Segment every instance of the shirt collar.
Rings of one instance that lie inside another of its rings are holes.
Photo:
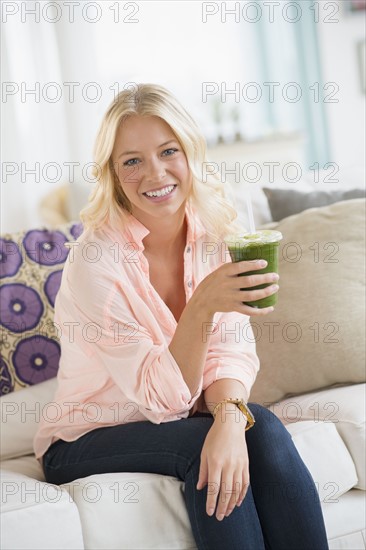
[[[195,208],[191,203],[187,201],[185,211],[187,223],[187,244],[192,243],[205,234],[206,230]],[[129,213],[127,217],[126,231],[131,242],[135,242],[140,250],[144,250],[143,240],[150,232],[147,227],[142,224],[139,220]]]

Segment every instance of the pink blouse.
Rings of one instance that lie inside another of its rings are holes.
[[[215,314],[213,322],[203,326],[202,337],[210,340],[202,377],[196,393],[192,396],[177,364],[168,347],[175,333],[177,323],[172,313],[150,282],[148,261],[143,253],[143,240],[150,231],[131,214],[128,227],[124,232],[114,230],[108,223],[98,230],[85,230],[75,242],[68,243],[69,253],[64,266],[60,288],[56,297],[54,321],[60,338],[61,354],[57,378],[58,386],[53,399],[42,411],[41,421],[33,443],[35,455],[39,461],[51,444],[58,439],[72,442],[93,429],[131,422],[148,420],[157,424],[186,418],[197,410],[206,410],[202,392],[216,380],[226,378],[236,379],[244,385],[248,397],[260,367],[249,317],[235,312]],[[184,255],[184,286],[187,303],[199,283],[222,264],[231,261],[225,245],[219,246],[211,241],[193,206],[186,204],[187,237]]]

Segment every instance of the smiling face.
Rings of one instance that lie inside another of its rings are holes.
[[[169,125],[159,117],[153,116],[144,117],[137,115],[132,115],[124,121],[117,132],[112,158],[113,165],[123,190],[132,205],[132,214],[143,223],[150,217],[159,218],[175,214],[179,210],[184,209],[192,183],[191,175],[185,153]],[[154,192],[154,196],[146,196],[147,191],[150,195]]]

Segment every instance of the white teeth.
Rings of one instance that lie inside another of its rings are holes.
[[[174,189],[174,184],[173,186],[169,186],[158,191],[154,192],[146,192],[145,194],[150,197],[157,197],[164,196],[169,193]]]

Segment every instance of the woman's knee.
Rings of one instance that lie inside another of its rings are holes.
[[[271,447],[276,446],[283,448],[288,446],[292,446],[292,439],[290,434],[277,416],[270,410],[256,403],[248,403],[248,405],[255,418],[255,423],[252,429],[250,429],[247,433],[250,438],[258,440],[256,445],[263,445],[268,450],[268,446],[271,445]]]
[[[280,430],[283,425],[279,418],[273,413],[270,409],[256,403],[248,403],[248,406],[253,413],[255,417],[256,421],[262,423],[263,422],[267,425],[278,427]]]
[[[255,417],[256,421],[252,429],[247,431],[246,439],[248,450],[251,479],[255,479],[257,484],[270,493],[274,487],[283,487],[287,494],[297,496],[299,491],[307,491],[303,494],[314,494],[314,484],[310,474],[299,453],[293,441],[290,433],[278,418],[268,409],[256,404],[248,404]]]

